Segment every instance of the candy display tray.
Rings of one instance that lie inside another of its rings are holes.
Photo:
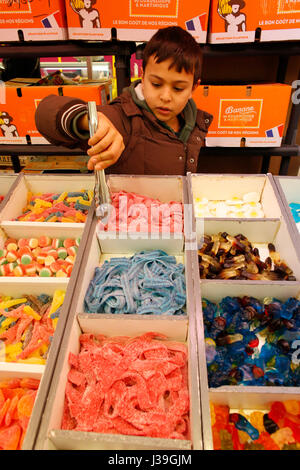
[[[188,201],[187,199],[186,178],[181,176],[155,176],[133,175],[108,175],[106,178],[109,189],[111,193],[117,193],[121,191],[132,192],[140,195],[159,200],[163,203],[167,203],[174,201],[186,205]],[[110,231],[98,230],[97,233],[100,245],[103,252],[112,253],[124,253],[141,249],[153,249],[157,248],[168,251],[170,253],[176,253],[183,250],[184,244],[184,233],[171,233],[131,232],[130,228],[126,231]]]
[[[300,178],[291,176],[273,176],[273,180],[275,184],[282,202],[285,211],[291,227],[295,235],[296,243],[299,250],[300,244],[300,236],[298,228],[293,217],[290,209],[289,204],[293,202],[296,203],[300,203]]]
[[[195,285],[195,303],[197,332],[198,338],[198,360],[200,383],[201,407],[204,450],[213,450],[213,445],[210,410],[210,402],[218,404],[228,405],[233,410],[245,409],[246,410],[265,410],[269,404],[274,401],[281,401],[295,399],[300,401],[300,391],[299,387],[267,386],[223,386],[215,388],[209,388],[208,383],[204,337],[204,332],[202,308],[202,299],[204,298],[216,303],[220,301],[227,296],[237,296],[241,297],[245,295],[252,296],[260,300],[266,297],[275,297],[282,301],[286,300],[291,296],[299,298],[300,292],[300,285],[294,284],[287,287],[286,283],[274,285],[264,282],[259,283],[253,281],[252,285],[245,285],[240,282],[224,281],[220,283],[209,282],[204,280],[201,284]]]
[[[6,196],[0,204],[0,212],[5,203],[9,196],[9,192],[14,189],[13,188],[16,182],[20,176],[19,174],[6,175],[4,174],[5,175],[0,175],[0,196]]]
[[[186,255],[187,311],[187,315],[176,316],[156,315],[131,315],[86,314],[83,309],[83,301],[89,283],[92,278],[99,259],[102,261],[111,257],[110,253],[102,253],[96,235],[97,220],[94,218],[91,228],[86,250],[82,262],[81,272],[77,279],[77,283],[68,318],[48,397],[36,443],[35,449],[176,449],[202,448],[202,438],[197,358],[196,353],[196,330],[194,322],[194,302],[190,264],[189,259],[190,253],[181,252],[176,255],[177,260],[183,262]],[[128,335],[132,336],[151,331],[155,331],[165,334],[169,337],[180,341],[187,342],[189,351],[189,379],[191,426],[192,441],[185,441],[135,437],[131,436],[111,435],[65,431],[59,429],[61,421],[65,387],[68,370],[68,357],[69,351],[78,351],[78,336],[81,331],[101,332],[109,336],[122,335]]]
[[[92,222],[88,240],[83,258],[79,276],[79,282],[74,299],[77,299],[76,308],[76,312],[87,313],[84,309],[84,298],[90,282],[94,276],[94,272],[96,267],[101,265],[104,261],[108,261],[112,258],[117,257],[130,257],[140,250],[155,250],[160,248],[155,240],[152,246],[148,244],[147,239],[144,246],[142,243],[137,243],[137,247],[131,251],[125,250],[128,246],[125,240],[119,240],[119,253],[102,251],[101,245],[97,237],[97,220],[95,216]],[[177,263],[181,263],[185,265],[186,289],[187,302],[186,303],[186,312],[189,313],[189,303],[193,296],[192,291],[191,266],[187,258],[187,253],[184,251],[179,251],[175,253],[171,249],[170,251],[165,247],[162,249],[166,249],[166,253],[175,256]]]
[[[47,360],[45,365],[36,365],[0,362],[0,371],[7,374],[24,373],[28,374],[37,373],[42,377],[35,403],[30,420],[28,431],[23,442],[22,450],[28,450],[32,449],[38,430],[43,409],[47,398],[52,376],[70,307],[86,243],[89,233],[91,219],[88,219],[84,227],[76,223],[76,227],[65,227],[61,224],[51,225],[47,223],[40,224],[40,227],[35,227],[31,224],[25,224],[21,227],[17,224],[9,226],[4,229],[0,225],[0,247],[2,247],[6,237],[25,238],[38,237],[46,234],[51,237],[64,238],[76,238],[80,236],[81,240],[72,272],[70,278],[58,277],[45,278],[35,277],[16,277],[0,276],[0,293],[14,297],[18,297],[24,294],[28,294],[37,295],[43,293],[52,295],[56,289],[65,290],[65,297],[51,345]]]
[[[12,220],[23,214],[22,213],[23,208],[26,207],[28,194],[30,192],[34,194],[39,193],[61,193],[65,191],[71,192],[78,191],[83,189],[90,190],[94,189],[95,180],[94,175],[67,175],[63,174],[55,175],[35,175],[22,173],[16,184],[1,208],[0,213],[0,221],[3,227],[9,227],[18,224],[20,227],[25,226],[28,222]],[[63,222],[63,227],[84,227],[85,223],[67,223]],[[88,217],[92,217],[94,209],[92,204],[89,208]],[[33,226],[39,226],[45,224],[45,222],[29,222]],[[56,226],[62,224],[55,222],[47,222],[48,226]]]

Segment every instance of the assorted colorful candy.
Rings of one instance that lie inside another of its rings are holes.
[[[225,385],[234,385],[300,386],[300,301],[292,297],[283,302],[275,298],[265,298],[262,302],[252,297],[231,297],[227,296],[217,304],[204,299],[202,303],[206,350],[206,355],[209,386],[214,387]]]
[[[269,256],[263,261],[260,257],[258,249],[253,247],[250,241],[244,235],[240,234],[232,236],[225,232],[210,236],[205,234],[203,244],[198,251],[199,269],[201,278],[212,279],[227,279],[250,280],[286,280],[291,281],[296,279],[292,271],[282,259],[272,243],[268,243]]]
[[[176,258],[160,250],[154,251],[141,251],[128,258],[111,258],[110,261],[105,261],[100,267],[96,267],[94,276],[89,285],[84,300],[84,307],[86,312],[95,313],[155,314],[176,315],[185,314],[184,309],[186,301],[186,287],[184,269],[184,265],[176,262]]]
[[[294,202],[289,204],[290,209],[295,222],[299,232],[300,230],[300,203],[294,203]]]
[[[19,238],[21,239],[10,238],[6,239],[4,246],[0,251],[0,276],[22,276],[59,277],[70,277],[72,271],[80,241],[80,238],[75,239],[69,238],[51,238],[47,236],[41,236],[37,238]]]
[[[5,362],[12,362],[36,364],[45,364],[51,343],[52,338],[54,334],[65,295],[65,291],[55,290],[53,297],[42,293],[40,296],[26,295],[18,299],[14,299],[10,297],[0,296],[0,361]]]
[[[21,450],[23,442],[26,432],[34,404],[40,381],[38,379],[30,378],[8,378],[0,380],[0,450]]]
[[[205,217],[213,217],[248,218],[263,218],[265,217],[260,200],[260,195],[256,192],[243,194],[243,197],[237,197],[235,196],[230,199],[224,200],[209,200],[205,197],[201,198],[194,198],[194,206],[195,216],[200,218]]]
[[[217,450],[300,450],[300,401],[292,400],[287,400],[282,402],[276,401],[270,404],[267,411],[232,411],[228,406],[224,405],[210,404],[212,430],[214,449]]]
[[[107,337],[102,335],[84,334],[80,336],[80,351],[78,355],[70,353],[69,358],[70,369],[65,392],[65,406],[61,425],[62,429],[114,434],[120,434],[177,439],[189,439],[189,397],[187,373],[187,348],[185,344],[168,340],[165,336],[158,333],[150,332],[136,337]]]
[[[22,215],[18,216],[15,220],[27,222],[45,222],[78,223],[85,223],[89,208],[93,199],[93,191],[89,190],[82,190],[78,192],[46,193],[33,194],[28,191],[27,201],[27,205],[23,208]]]
[[[160,233],[165,231],[169,233],[177,232],[183,232],[183,206],[181,202],[172,201],[168,203],[163,203],[159,200],[137,194],[132,192],[121,191],[116,193],[112,193],[112,205],[114,209],[110,214],[109,222],[106,225],[99,221],[99,229],[104,231],[141,232],[149,233],[151,232]]]

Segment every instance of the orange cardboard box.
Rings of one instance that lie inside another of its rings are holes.
[[[117,32],[117,39],[122,40],[147,41],[160,28],[168,26],[180,26],[189,31],[195,38],[198,43],[206,43],[209,6],[209,0],[200,0],[196,2],[193,0],[123,0],[114,5],[110,2],[105,0],[66,0],[66,5],[69,39],[111,40],[111,28],[116,28]]]
[[[47,144],[49,143],[36,129],[34,117],[36,109],[40,101],[45,97],[51,94],[77,97],[87,101],[95,101],[98,105],[106,103],[106,95],[105,86],[101,85],[92,86],[90,85],[80,85],[76,86],[68,85],[59,87],[57,86],[30,86],[21,87],[9,86],[5,86],[5,100],[0,101],[0,144],[24,144],[28,143],[37,144]]]
[[[236,147],[242,146],[257,147],[277,147],[281,145],[291,96],[291,86],[284,84],[264,84],[258,85],[200,86],[195,90],[193,97],[198,108],[211,113],[214,117],[206,138],[206,144],[209,148],[213,146]]]
[[[67,39],[67,27],[65,5],[64,0],[0,0],[0,41],[7,41],[31,40],[35,41],[52,40],[60,40]]]
[[[256,30],[260,28],[260,41],[300,40],[300,0],[211,0],[210,21],[210,31],[208,35],[208,42],[213,43],[254,42]]]

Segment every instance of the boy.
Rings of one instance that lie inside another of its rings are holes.
[[[50,95],[42,100],[36,111],[36,124],[38,131],[54,145],[64,145],[71,148],[79,146],[89,154],[88,170],[108,169],[107,173],[130,174],[162,174],[185,175],[187,171],[196,172],[199,152],[213,117],[207,113],[197,109],[191,94],[200,82],[201,64],[201,50],[199,45],[189,33],[179,27],[168,27],[157,31],[145,47],[143,57],[143,78],[133,83],[118,97],[109,104],[98,107],[98,129],[93,137],[89,138],[88,128],[87,105],[81,99]]]

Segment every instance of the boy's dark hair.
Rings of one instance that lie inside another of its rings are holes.
[[[157,63],[159,63],[171,58],[173,61],[170,68],[174,66],[178,72],[181,72],[183,68],[187,73],[194,73],[194,84],[197,82],[201,75],[202,53],[200,46],[190,34],[179,26],[173,26],[160,29],[155,33],[147,44],[143,52],[143,69],[144,71],[150,57],[154,56]]]

